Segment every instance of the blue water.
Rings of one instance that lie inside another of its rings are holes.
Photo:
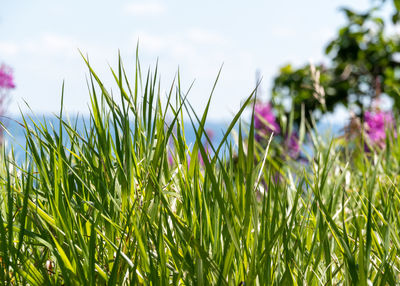
[[[12,147],[18,161],[21,162],[25,156],[24,148],[26,144],[25,133],[25,128],[20,124],[23,124],[23,120],[21,116],[20,116],[9,119],[2,120],[10,134],[4,133],[4,137],[8,151]],[[225,122],[211,121],[206,124],[206,130],[211,130],[213,134],[212,138],[212,142],[215,148],[216,148],[223,138],[225,130],[227,129],[229,124]],[[343,129],[343,125],[328,123],[320,123],[317,127],[318,132],[329,140],[330,137],[336,136],[341,134]],[[40,121],[43,125],[45,121],[49,130],[53,126],[55,130],[59,131],[59,121],[55,116],[51,115],[39,116],[33,117],[33,119],[36,123]],[[72,125],[76,125],[78,133],[83,134],[85,125],[89,127],[90,123],[89,117],[82,117],[81,115],[77,121],[75,117],[70,117],[70,121]],[[186,141],[188,146],[192,146],[197,138],[190,122],[185,122],[185,127]],[[33,123],[28,119],[28,125],[32,127]],[[305,146],[307,154],[310,150]]]
[[[13,149],[17,158],[23,158],[25,153],[26,141],[24,123],[23,118],[20,116],[7,119],[3,119],[2,122],[6,127],[8,132],[4,132],[4,139],[8,150]],[[205,129],[212,132],[212,144],[216,147],[221,141],[224,135],[224,130],[228,128],[228,123],[218,122],[210,122],[206,124]],[[37,116],[32,118],[36,124],[46,124],[49,131],[53,127],[58,133],[59,127],[59,121],[55,116],[49,115],[44,116]],[[85,117],[79,116],[77,121],[76,117],[70,117],[71,126],[76,126],[76,131],[81,134],[84,134],[84,126],[90,126],[90,121],[89,117]],[[196,140],[196,135],[191,123],[185,121],[185,125],[186,142],[189,147],[193,146]],[[32,129],[34,126],[33,122],[27,119],[27,123]],[[205,143],[204,135],[203,140]]]

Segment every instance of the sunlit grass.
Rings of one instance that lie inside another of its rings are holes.
[[[119,93],[110,94],[87,62],[90,74],[88,84],[91,97],[90,123],[81,131],[75,130],[76,122],[69,122],[60,111],[59,128],[24,117],[27,153],[23,165],[17,164],[12,154],[3,153],[1,162],[0,280],[6,284],[57,285],[274,285],[395,284],[399,278],[400,222],[399,162],[400,144],[387,141],[387,148],[381,152],[364,154],[363,148],[350,150],[339,140],[328,143],[320,140],[318,134],[311,136],[314,157],[308,163],[288,162],[270,155],[269,145],[261,146],[254,140],[254,121],[245,129],[240,117],[244,109],[251,107],[255,95],[251,93],[228,127],[222,141],[214,145],[204,130],[211,98],[201,116],[196,115],[180,86],[179,76],[171,85],[166,104],[162,105],[157,70],[142,76],[138,60],[132,82],[120,62],[113,72]],[[195,128],[196,141],[190,148],[184,139],[187,128]],[[235,142],[228,140],[234,126],[237,133]],[[192,126],[183,126],[184,114],[188,115]]]

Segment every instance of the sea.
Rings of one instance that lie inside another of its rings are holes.
[[[1,121],[6,129],[3,135],[7,153],[13,151],[18,162],[22,162],[25,157],[26,138],[25,136],[24,119],[20,116],[11,116],[2,119]],[[229,121],[210,121],[206,123],[205,129],[211,137],[213,145],[216,146],[221,142],[229,125]],[[342,135],[344,124],[326,121],[322,121],[317,126],[317,132],[329,141],[331,137]],[[54,115],[45,114],[47,115],[26,116],[25,120],[27,121],[28,126],[33,127],[34,123],[46,125],[48,129],[54,128],[55,130],[59,130],[59,119]],[[68,120],[75,126],[78,133],[84,134],[84,126],[90,126],[90,118],[87,116],[67,116]],[[193,146],[196,140],[196,134],[192,126],[191,122],[184,122],[185,129],[186,141],[189,147]],[[307,147],[304,150],[309,153],[311,148]],[[234,140],[230,135],[227,140]],[[194,128],[198,128],[197,124]],[[237,125],[234,129],[237,130]]]

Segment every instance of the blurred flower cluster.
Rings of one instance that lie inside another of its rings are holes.
[[[271,106],[269,103],[258,102],[255,106],[255,111],[254,126],[256,130],[256,140],[260,142],[264,137],[272,132],[275,134],[279,134],[281,130],[279,126],[276,121],[276,119]]]
[[[14,80],[13,78],[12,69],[9,67],[3,64],[0,67],[0,90],[4,92],[9,90],[15,88]]]
[[[392,130],[394,129],[394,118],[392,112],[388,111],[386,112],[377,110],[372,112],[369,111],[365,112],[364,121],[364,128],[366,133],[368,137],[369,143],[374,146],[381,148],[385,148],[386,131],[387,129]]]
[[[10,90],[15,88],[15,86],[12,69],[8,66],[4,64],[3,63],[0,67],[0,116],[4,116],[6,113],[7,109],[9,92]],[[0,143],[2,142],[4,129],[1,126],[0,131]],[[5,123],[1,120],[4,125]]]
[[[384,149],[386,145],[387,134],[391,134],[395,137],[397,136],[395,128],[395,123],[394,116],[392,111],[383,111],[378,108],[373,108],[370,110],[365,112],[363,124],[361,118],[357,116],[353,113],[351,113],[351,118],[349,124],[345,128],[345,137],[348,142],[355,140],[361,140],[362,136],[362,133],[364,133],[364,151],[370,152],[372,148],[377,148],[377,150]]]
[[[289,134],[282,134],[282,129],[278,123],[271,104],[267,102],[258,101],[254,107],[255,111],[254,120],[255,133],[255,137],[256,141],[262,144],[272,132],[276,135],[280,135],[283,146],[284,153],[288,155],[293,159],[299,158],[300,152],[300,148],[298,135],[296,131],[294,131]]]

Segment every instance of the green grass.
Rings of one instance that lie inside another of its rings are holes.
[[[179,76],[172,84],[166,102],[162,105],[157,69],[142,76],[138,60],[132,82],[119,61],[117,69],[112,71],[118,88],[118,94],[111,94],[88,64],[90,76],[88,83],[91,100],[90,122],[80,134],[75,129],[76,122],[70,122],[59,112],[60,129],[24,116],[27,152],[24,164],[17,164],[12,154],[2,153],[0,173],[0,279],[4,284],[25,285],[301,285],[366,285],[370,284],[393,285],[399,280],[400,220],[399,164],[400,156],[400,138],[388,143],[384,152],[364,153],[362,148],[351,148],[338,139],[328,144],[310,129],[314,155],[307,165],[275,158],[272,150],[255,142],[253,121],[246,129],[240,118],[243,109],[251,107],[255,94],[250,95],[227,128],[225,137],[219,145],[208,142],[212,151],[206,149],[207,134],[204,129],[211,98],[201,116],[196,115],[180,86]],[[185,140],[185,128],[196,128],[197,142],[190,149]],[[234,126],[238,126],[236,145],[228,139]],[[192,126],[183,126],[184,113],[190,117]],[[171,153],[173,160],[172,166],[167,161]]]

